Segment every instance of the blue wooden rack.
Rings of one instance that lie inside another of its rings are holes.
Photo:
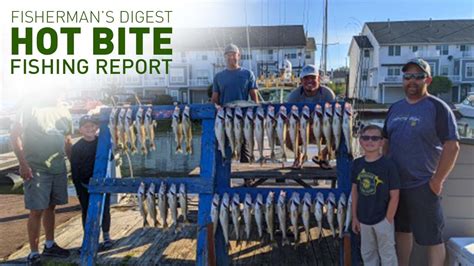
[[[343,139],[337,155],[337,178],[338,186],[334,189],[298,188],[230,188],[231,160],[222,163],[221,153],[217,151],[216,141],[214,132],[215,108],[213,104],[190,105],[192,120],[201,120],[202,126],[200,177],[159,178],[149,177],[127,178],[115,178],[112,170],[115,164],[111,155],[111,136],[108,128],[108,124],[111,108],[102,108],[100,115],[100,130],[94,172],[89,186],[90,198],[84,238],[81,253],[81,265],[94,265],[96,260],[100,231],[104,193],[136,193],[141,182],[150,183],[163,181],[167,183],[185,184],[188,192],[199,194],[198,217],[197,254],[196,265],[208,265],[208,255],[207,226],[210,222],[210,211],[212,199],[214,193],[222,194],[226,192],[232,194],[239,193],[242,199],[246,193],[251,194],[253,199],[260,192],[265,198],[269,191],[279,192],[284,189],[288,193],[295,191],[302,195],[306,192],[310,193],[313,199],[318,192],[322,192],[326,198],[329,192],[333,192],[338,197],[343,191],[347,196],[351,190],[350,171],[352,160],[347,154]],[[215,239],[215,255],[218,265],[230,265],[230,260],[224,242],[224,238],[219,225]],[[175,106],[152,106],[155,120],[171,119]],[[358,258],[357,245],[351,236],[352,254],[352,265],[358,265]],[[312,110],[316,104],[294,104],[300,108],[306,105]],[[343,254],[342,245],[340,245],[340,261],[342,266]],[[230,148],[227,144],[226,153],[230,159]],[[280,104],[273,104],[275,111],[279,109]],[[293,104],[284,104],[290,111]],[[134,116],[138,106],[132,107]],[[184,105],[179,107],[183,110]],[[263,105],[265,110],[267,105]]]

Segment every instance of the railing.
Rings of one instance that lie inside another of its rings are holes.
[[[384,79],[385,82],[402,82],[402,77],[400,76],[386,76]]]
[[[211,83],[209,79],[190,79],[189,81],[189,85],[192,86],[209,86]]]

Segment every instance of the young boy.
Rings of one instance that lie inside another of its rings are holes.
[[[397,208],[399,196],[399,189],[400,183],[396,165],[389,159],[383,156],[381,150],[383,146],[384,142],[382,135],[382,129],[375,125],[368,125],[362,129],[360,137],[360,144],[364,151],[364,156],[357,159],[353,162],[352,175],[352,199],[353,205],[352,214],[353,218],[352,227],[354,232],[361,235],[361,254],[365,265],[398,265],[395,247],[394,232],[394,218]]]
[[[83,228],[85,231],[85,226],[89,202],[88,184],[93,174],[96,153],[96,149],[98,141],[97,136],[98,124],[97,120],[87,114],[81,118],[79,124],[79,130],[82,136],[82,138],[72,146],[71,161],[72,180],[75,186],[82,210],[82,220]],[[110,226],[110,197],[108,193],[106,197],[102,222],[103,242],[99,248],[103,250],[111,247],[112,243],[109,232]]]

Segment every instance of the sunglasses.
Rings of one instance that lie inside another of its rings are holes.
[[[364,141],[368,141],[370,140],[376,142],[374,141],[379,141],[383,139],[383,137],[381,136],[370,136],[362,135],[364,136],[360,136],[360,139]]]
[[[413,78],[417,80],[421,80],[426,78],[427,76],[427,74],[425,73],[414,73],[412,74],[407,73],[403,74],[403,79],[408,80],[412,79]]]

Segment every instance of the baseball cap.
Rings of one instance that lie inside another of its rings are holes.
[[[429,76],[431,76],[431,68],[429,64],[424,60],[420,58],[415,58],[413,59],[412,59],[405,64],[402,69],[402,72],[406,72],[407,69],[409,65],[413,64],[419,67],[425,73]]]
[[[310,75],[314,76],[318,76],[319,75],[318,70],[317,70],[315,65],[309,64],[302,68],[302,70],[300,74],[300,78],[304,78],[306,76],[310,76]]]
[[[99,124],[97,119],[90,115],[85,115],[81,117],[79,122],[79,126],[81,127],[88,122],[89,122],[93,123],[97,125]]]
[[[227,45],[225,48],[224,54],[231,53],[229,52],[239,53],[239,49],[238,46],[234,45],[236,44],[230,43],[232,44]]]

